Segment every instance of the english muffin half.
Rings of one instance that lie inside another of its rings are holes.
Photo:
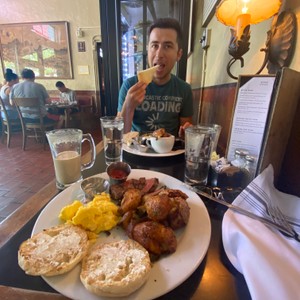
[[[78,264],[87,253],[89,243],[86,231],[77,226],[66,224],[56,226],[46,229],[41,232],[36,234],[21,244],[18,253],[18,262],[20,267],[29,275],[38,276],[42,275],[47,276],[53,276],[65,273],[69,271]]]
[[[96,244],[89,252],[82,262],[82,268],[80,278],[86,289],[99,296],[112,297],[122,297],[127,296],[141,287],[146,281],[148,279],[151,268],[151,264],[149,255],[146,249],[142,247],[139,243],[129,239],[130,240],[122,240],[115,242],[100,244]]]

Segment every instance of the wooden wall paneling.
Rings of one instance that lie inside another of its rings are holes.
[[[232,84],[228,84],[204,88],[202,96],[202,100],[199,119],[201,123],[212,123],[221,125],[222,129],[219,140],[217,151],[221,156],[225,155],[227,143],[231,121],[236,89],[236,83]]]

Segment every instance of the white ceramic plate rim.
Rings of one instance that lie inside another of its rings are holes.
[[[181,149],[175,150],[165,153],[147,152],[142,152],[136,149],[129,147],[127,144],[123,143],[123,150],[129,153],[140,156],[149,157],[167,157],[179,155],[185,152],[185,149]]]
[[[190,190],[179,180],[165,174],[153,171],[133,169],[128,179],[144,177],[149,178],[157,177],[160,182],[173,189],[180,189],[188,195],[188,202],[191,209],[189,223],[183,230],[179,230],[176,234],[178,241],[177,249],[175,253],[164,257],[154,263],[148,281],[139,289],[125,299],[152,299],[161,296],[177,287],[192,274],[202,261],[205,256],[210,242],[211,232],[211,224],[207,210],[203,202],[198,195]],[[58,216],[62,207],[71,203],[76,199],[82,199],[83,193],[80,188],[80,183],[76,183],[71,186],[52,199],[40,214],[33,228],[32,235],[45,229],[60,224]],[[80,267],[78,264],[74,269],[67,273],[62,275],[51,277],[43,277],[48,284],[57,291],[66,296],[73,299],[97,300],[102,299],[112,299],[94,295],[85,289],[81,282],[79,277],[80,271]],[[121,228],[112,229],[110,237],[104,234],[100,236],[98,240],[107,242],[127,238]],[[106,172],[94,176],[97,176],[108,179]]]

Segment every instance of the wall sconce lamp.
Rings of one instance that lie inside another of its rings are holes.
[[[81,38],[84,37],[85,34],[84,33],[85,29],[86,30],[101,29],[100,28],[99,26],[94,26],[90,27],[78,27],[76,30],[76,34],[77,38]]]
[[[284,66],[288,66],[293,56],[296,38],[296,29],[297,25],[296,18],[293,12],[283,12],[278,15],[282,0],[222,0],[216,9],[216,16],[219,22],[231,27],[231,37],[228,50],[232,58],[228,63],[227,68],[227,72],[230,77],[234,79],[238,78],[231,73],[230,68],[239,59],[242,68],[244,65],[243,55],[249,50],[250,42],[250,25],[259,23],[276,15],[273,20],[271,28],[267,34],[266,47],[260,50],[265,52],[265,58],[261,67],[256,74],[259,74],[267,64],[269,74],[273,74]]]

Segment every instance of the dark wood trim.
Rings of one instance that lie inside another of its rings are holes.
[[[214,86],[206,87],[202,90],[201,88],[193,89],[194,107],[194,111],[195,111],[200,115],[199,119],[199,123],[211,123],[218,124],[222,126],[222,130],[220,135],[218,147],[217,151],[221,156],[225,155],[227,143],[230,127],[235,98],[236,88],[236,83],[231,83],[229,84],[225,84]]]

